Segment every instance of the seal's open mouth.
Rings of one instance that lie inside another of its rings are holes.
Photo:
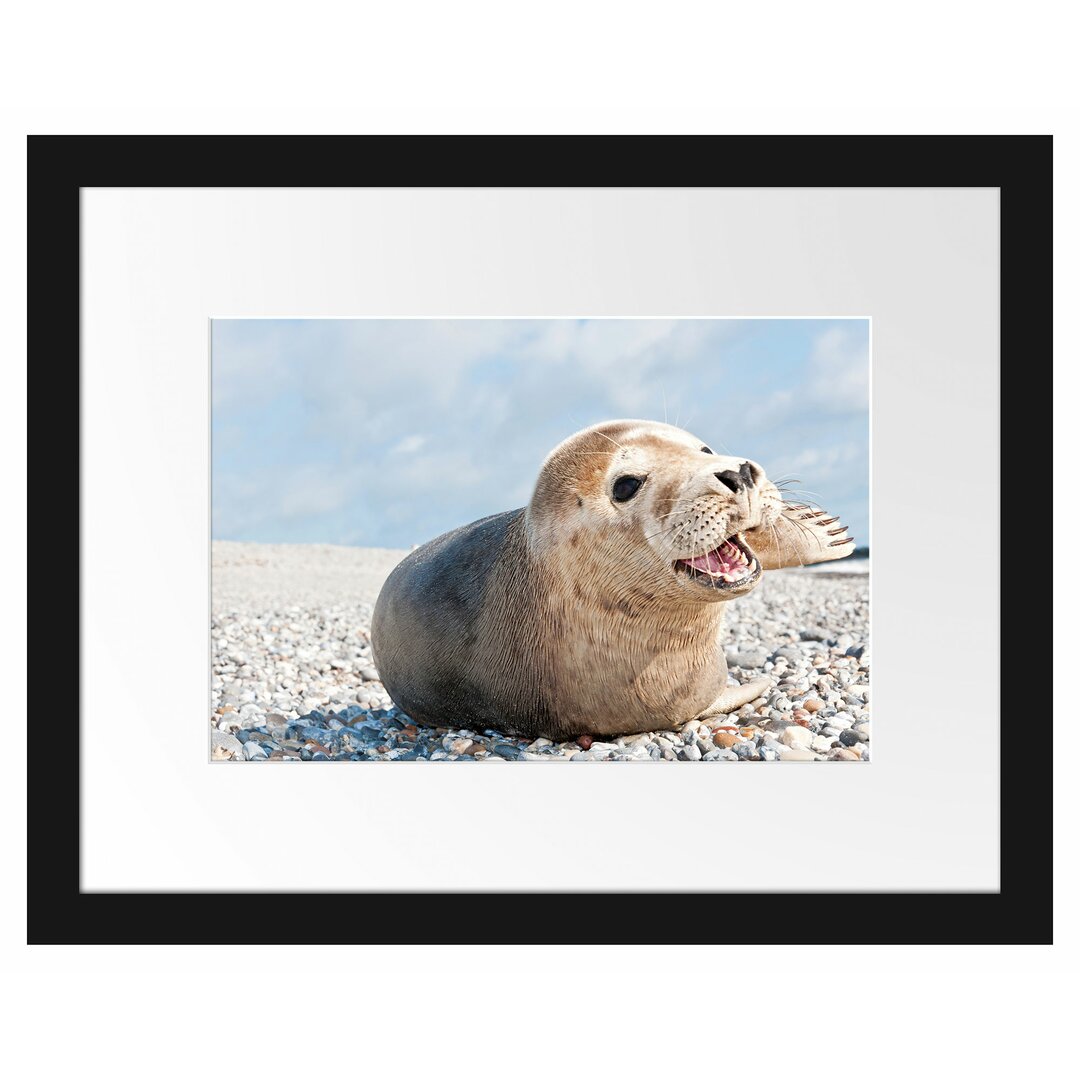
[[[724,541],[719,547],[702,555],[676,561],[675,567],[677,571],[686,573],[700,583],[714,588],[729,589],[745,586],[755,580],[761,574],[761,565],[740,536],[736,534]]]

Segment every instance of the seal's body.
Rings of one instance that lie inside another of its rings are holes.
[[[372,629],[373,655],[384,685],[397,706],[419,723],[432,726],[489,727],[556,739],[666,729],[737,708],[768,689],[768,679],[730,688],[720,636],[726,602],[754,589],[764,569],[843,557],[854,544],[822,511],[788,507],[756,462],[716,455],[695,437],[669,425],[640,421],[612,421],[580,432],[558,446],[545,461],[528,507],[491,516],[440,536],[408,555],[387,578],[376,604]]]

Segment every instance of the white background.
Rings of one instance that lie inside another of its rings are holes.
[[[4,892],[3,1023],[9,1025],[8,1060],[27,1058],[41,1075],[106,1063],[113,1075],[233,1075],[291,1076],[314,1067],[333,1076],[365,1069],[535,1076],[603,1069],[633,1075],[682,1075],[695,1063],[768,1075],[910,1075],[913,1069],[1046,1073],[1069,1048],[1075,962],[1076,784],[1066,784],[1072,761],[1061,753],[1056,769],[1058,949],[899,949],[844,946],[846,936],[874,937],[850,902],[791,911],[796,924],[829,940],[815,949],[770,948],[752,913],[674,905],[669,934],[690,944],[664,949],[587,947],[591,927],[566,927],[567,948],[557,950],[283,946],[272,948],[23,949],[24,770],[9,756],[0,795],[13,880]],[[1055,334],[1060,356],[1077,356],[1077,188],[1080,117],[1072,104],[1072,33],[1054,18],[1057,4],[1032,2],[1018,19],[1014,9],[933,2],[871,11],[861,4],[673,5],[667,17],[621,5],[615,18],[600,5],[545,6],[519,35],[523,11],[499,5],[305,6],[303,20],[216,3],[161,10],[156,25],[141,4],[24,6],[10,14],[1,68],[0,217],[3,324],[16,362],[25,344],[24,137],[28,131],[322,131],[1055,132]],[[7,526],[0,534],[5,566],[24,563],[24,372],[14,361],[0,403]],[[286,1033],[264,1045],[251,1015],[278,1017],[280,1002],[335,1002],[344,1015],[332,1038]],[[25,580],[15,573],[0,628],[12,717],[24,715]],[[222,898],[221,942],[260,941],[275,934],[267,905]],[[748,944],[700,949],[691,926],[718,920],[727,937]],[[1075,381],[1064,367],[1054,403],[1071,419]],[[1061,453],[1077,458],[1075,424],[1057,424]],[[1074,585],[1064,577],[1058,586],[1061,622],[1069,620]],[[384,935],[401,941],[409,935],[388,913]],[[1068,669],[1069,640],[1058,635],[1058,672]],[[1070,535],[1074,510],[1061,512],[1061,540]],[[317,927],[304,940],[335,937],[333,928]]]
[[[219,889],[993,889],[998,886],[998,707],[984,689],[999,684],[997,569],[996,522],[998,438],[998,194],[996,190],[254,189],[92,189],[83,191],[83,889]],[[465,770],[421,765],[376,770],[341,762],[320,770],[207,765],[208,315],[756,315],[872,315],[873,764],[751,769],[510,767]],[[919,533],[946,537],[946,557],[926,558]],[[119,688],[144,707],[118,710]],[[137,729],[138,765],[122,747]],[[256,841],[272,821],[275,845]]]

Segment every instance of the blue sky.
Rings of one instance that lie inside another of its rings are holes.
[[[583,427],[605,419],[636,418],[676,422],[716,449],[760,461],[771,477],[796,476],[817,502],[843,517],[859,545],[868,544],[868,320],[473,320],[214,320],[212,327],[212,534],[215,539],[408,547],[468,521],[527,503],[540,463],[557,442]]]

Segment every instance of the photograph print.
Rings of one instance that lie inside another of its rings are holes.
[[[869,422],[870,320],[856,318],[224,319],[211,324],[212,463],[210,759],[242,762],[729,763],[869,762]]]

